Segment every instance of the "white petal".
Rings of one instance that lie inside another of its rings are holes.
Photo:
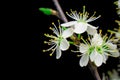
[[[67,22],[60,25],[64,27],[69,27],[74,25],[76,22],[77,21],[69,21],[71,22]]]
[[[97,29],[98,27],[93,26],[89,24],[86,25],[93,29]]]
[[[106,63],[106,61],[108,58],[108,56],[104,54],[108,54],[106,53],[104,53],[102,54],[103,58],[103,62]]]
[[[117,47],[117,45],[113,44],[109,42],[110,43],[106,43],[107,46],[111,49],[116,49]]]
[[[115,57],[119,57],[120,55],[120,54],[117,50],[116,52],[110,52],[111,56]]]
[[[68,41],[66,39],[62,39],[60,45],[60,49],[64,51],[68,49],[70,45]]]
[[[79,65],[82,67],[87,65],[89,60],[89,55],[88,54],[84,54],[81,58],[79,62]]]
[[[97,54],[98,54],[96,50],[94,51],[90,54],[90,60],[93,62]]]
[[[96,45],[97,46],[102,45],[103,41],[102,37],[100,36],[101,35],[96,33],[93,37],[92,40],[92,45]]]
[[[58,48],[57,46],[56,51],[56,59],[59,59],[61,57],[62,53],[59,46]]]
[[[63,39],[64,38],[67,38],[71,36],[73,33],[73,28],[69,28],[65,30],[64,30],[62,34]]]
[[[81,22],[77,22],[75,25],[75,27],[74,32],[78,34],[84,33],[87,29],[87,27],[86,23]]]
[[[97,54],[97,55],[94,62],[95,62],[96,66],[98,66],[98,67],[102,65],[103,60],[103,56],[101,54]]]
[[[118,0],[118,8],[120,8],[120,0]]]
[[[91,35],[94,35],[96,32],[97,34],[97,32],[96,28],[88,27],[87,29],[87,33]]]
[[[120,38],[120,33],[116,33],[115,36],[118,38]]]
[[[80,52],[82,53],[86,53],[88,49],[88,46],[84,44],[81,43],[79,49]]]

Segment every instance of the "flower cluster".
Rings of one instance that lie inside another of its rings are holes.
[[[97,31],[98,27],[96,27],[88,23],[94,21],[100,17],[101,16],[95,17],[94,18],[95,13],[90,17],[89,18],[89,13],[85,11],[85,5],[83,8],[83,12],[81,13],[82,12],[77,13],[77,11],[72,11],[72,9],[70,14],[69,15],[67,11],[66,13],[67,15],[73,19],[74,19],[74,21],[70,21],[65,23],[60,24],[60,23],[58,20],[59,24],[58,28],[54,23],[52,23],[54,27],[54,28],[49,27],[53,32],[55,35],[44,34],[46,35],[44,36],[51,38],[49,41],[45,41],[48,45],[52,45],[51,46],[49,49],[45,50],[43,50],[44,52],[52,50],[52,53],[49,55],[52,55],[56,50],[56,59],[59,59],[61,57],[62,53],[62,51],[68,50],[70,46],[70,40],[69,42],[67,38],[70,38],[74,36],[74,34],[77,35],[82,35],[82,33],[87,32],[87,35],[89,35],[89,39],[87,40],[86,40],[81,37],[80,40],[81,40],[85,43],[75,44],[74,39],[73,41],[74,45],[80,46],[79,47],[79,51],[77,52],[81,53],[81,57],[79,63],[81,67],[86,66],[90,60],[92,62],[98,67],[102,65],[102,63],[106,63],[106,61],[108,58],[108,56],[117,57],[120,55],[120,54],[117,48],[117,45],[112,43],[111,38],[106,35],[102,36],[101,31],[99,34]],[[119,29],[117,34],[116,32],[116,36],[119,40],[120,34],[119,35],[120,30]],[[66,29],[63,29],[64,28]]]
[[[92,62],[94,62],[97,67],[101,66],[103,64],[101,63],[106,63],[106,61],[108,57],[108,56],[117,57],[120,55],[117,49],[117,45],[112,43],[111,41],[106,35],[102,37],[101,36],[100,34],[96,33],[90,40],[89,38],[89,42],[83,39],[81,39],[85,42],[83,43],[81,43],[79,47],[79,51],[82,53],[83,53],[79,63],[81,67],[82,67],[87,65],[89,60]]]

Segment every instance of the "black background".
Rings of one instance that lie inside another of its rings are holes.
[[[63,52],[62,57],[58,60],[55,59],[55,54],[51,57],[49,56],[50,52],[43,53],[42,51],[43,49],[47,49],[48,47],[47,45],[43,43],[46,39],[47,40],[45,36],[44,37],[44,33],[51,33],[50,29],[49,31],[49,27],[50,27],[52,22],[55,22],[56,25],[57,23],[58,18],[54,16],[48,16],[39,11],[38,8],[43,7],[56,9],[54,3],[53,4],[52,0],[32,0],[32,17],[31,15],[32,23],[32,29],[31,27],[32,39],[31,37],[32,42],[31,43],[32,47],[31,52],[33,53],[28,55],[30,55],[28,61],[30,64],[28,72],[30,73],[30,77],[35,79],[36,78],[44,80],[47,79],[65,79],[74,78],[74,80],[78,80],[76,79],[83,80],[94,80],[94,79],[90,71],[87,66],[85,67],[81,67],[79,66],[79,62],[80,58],[76,57],[76,53],[73,53],[68,50],[68,51]],[[117,25],[115,22],[116,19],[118,19],[118,15],[116,13],[116,6],[113,4],[115,0],[58,0],[64,12],[68,11],[69,13],[70,9],[80,11],[82,11],[82,6],[86,5],[86,12],[87,10],[90,14],[91,16],[96,10],[96,16],[101,15],[101,17],[95,21],[94,21],[89,24],[92,24],[96,26],[99,26],[99,29],[102,29],[104,34],[107,30],[108,29],[112,29],[118,26]],[[116,69],[118,61],[118,59],[112,58],[110,57],[107,61],[107,63],[98,68],[100,75],[101,76],[103,72],[107,72],[109,70]],[[71,19],[67,16],[66,16],[70,22]],[[74,46],[73,49],[75,50]],[[62,24],[62,21],[61,22]]]

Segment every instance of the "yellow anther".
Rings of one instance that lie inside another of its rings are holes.
[[[55,25],[53,21],[52,24],[53,25]]]
[[[69,10],[72,12],[72,9]]]
[[[57,21],[60,22],[60,20]]]
[[[43,50],[43,52],[46,52],[46,50]]]
[[[82,55],[77,55],[77,57],[80,57]]]
[[[68,14],[68,12],[65,13]]]
[[[89,42],[90,41],[90,37],[88,37]]]
[[[52,53],[48,55],[52,56],[54,54]]]
[[[47,36],[46,32],[44,35]]]
[[[44,41],[44,43],[47,43],[47,41]]]
[[[94,14],[96,14],[96,11],[94,11]]]
[[[50,26],[49,29],[53,30],[52,26],[51,28]]]
[[[102,30],[100,28],[99,32],[101,36],[102,34]]]

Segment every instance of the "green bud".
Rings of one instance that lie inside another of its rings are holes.
[[[52,14],[52,10],[49,8],[39,8],[39,10],[43,12],[43,13],[47,15],[51,15]]]

